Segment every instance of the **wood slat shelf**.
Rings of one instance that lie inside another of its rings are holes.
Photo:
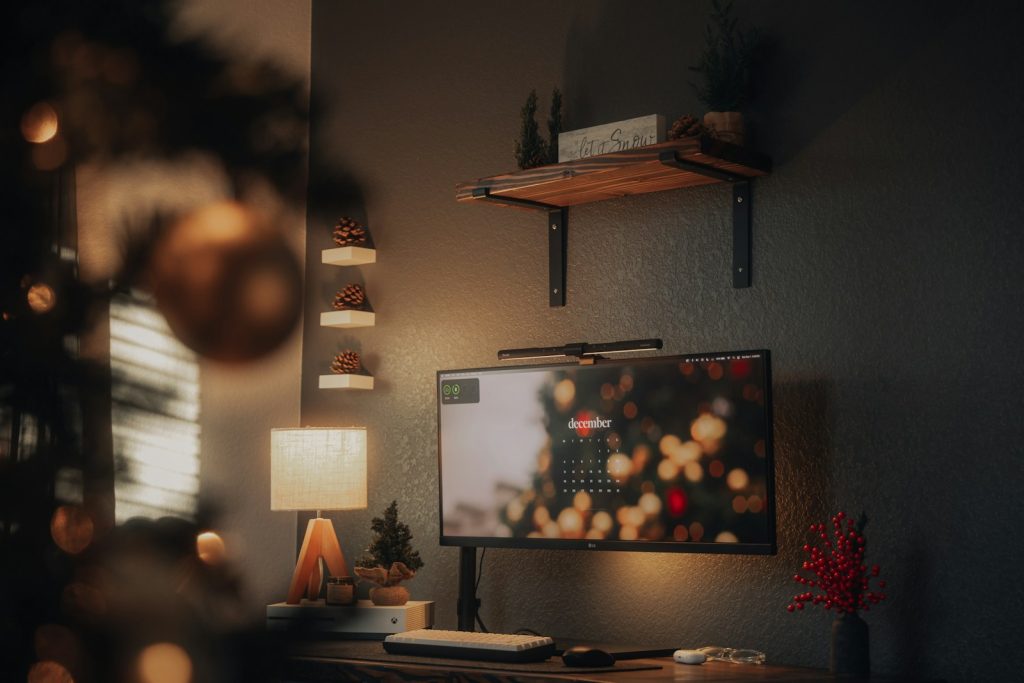
[[[462,202],[484,201],[510,207],[548,211],[549,263],[549,298],[551,306],[565,306],[566,257],[568,217],[567,207],[616,198],[721,182],[733,185],[733,287],[750,287],[751,199],[750,183],[753,179],[770,174],[772,166],[770,158],[753,150],[722,142],[707,136],[679,140],[483,178],[456,184],[456,200]]]
[[[703,136],[674,141],[567,162],[482,178],[456,185],[456,200],[471,201],[480,198],[479,190],[487,190],[494,203],[502,203],[501,199],[524,200],[557,207],[571,206],[627,196],[727,181],[723,178],[706,175],[708,169],[732,175],[738,180],[767,175],[771,170],[771,160],[766,156],[746,149]],[[681,162],[704,166],[704,172],[683,169],[664,163],[660,156],[665,152],[673,152]],[[508,202],[508,206],[520,206],[515,202]]]

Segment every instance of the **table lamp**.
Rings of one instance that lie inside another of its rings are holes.
[[[313,428],[271,429],[271,510],[316,510],[317,517],[309,520],[287,596],[287,604],[298,604],[302,598],[318,599],[322,580],[321,557],[332,576],[347,576],[348,569],[331,520],[321,517],[321,511],[363,509],[367,507],[366,429],[354,428]]]

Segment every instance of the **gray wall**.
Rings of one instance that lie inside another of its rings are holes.
[[[657,336],[666,340],[666,354],[767,346],[774,354],[779,555],[768,558],[627,553],[489,551],[481,591],[484,619],[493,631],[523,628],[580,638],[756,647],[774,662],[826,666],[830,617],[822,612],[786,613],[807,524],[839,509],[870,514],[869,553],[888,577],[890,601],[868,614],[875,671],[917,671],[955,681],[1009,679],[1020,664],[1003,649],[1021,624],[1022,594],[1017,578],[1023,432],[1018,413],[1024,393],[1020,284],[1022,52],[1016,4],[888,3],[738,2],[738,12],[775,39],[775,53],[761,80],[763,96],[752,113],[761,149],[774,157],[777,171],[754,187],[754,288],[735,291],[730,285],[729,188],[722,186],[673,191],[579,207],[570,212],[568,307],[550,310],[546,301],[546,238],[540,214],[454,202],[454,183],[511,169],[519,109],[529,90],[563,89],[570,129],[658,111],[670,118],[702,111],[688,85],[709,3],[701,2],[313,3],[312,99],[324,118],[313,123],[301,420],[312,425],[364,424],[370,429],[370,510],[335,515],[347,556],[354,558],[369,540],[369,519],[396,497],[427,563],[410,587],[414,597],[437,600],[440,626],[454,627],[457,550],[438,546],[434,373],[437,369],[493,365],[497,348]],[[379,247],[379,263],[347,272],[318,263],[335,218],[345,213],[367,218]],[[363,280],[380,321],[375,328],[348,332],[317,327],[336,287]],[[360,348],[379,384],[373,392],[318,391],[317,379],[338,349]]]

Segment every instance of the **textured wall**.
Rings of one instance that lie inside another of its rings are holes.
[[[570,211],[568,307],[547,308],[545,224],[537,213],[454,203],[455,182],[511,169],[519,109],[529,90],[563,89],[570,129],[648,113],[700,113],[685,67],[697,60],[707,2],[313,3],[312,98],[324,117],[313,125],[302,393],[303,424],[366,424],[370,435],[370,510],[335,516],[349,557],[367,544],[369,518],[396,497],[427,562],[411,586],[414,597],[438,600],[440,626],[454,626],[457,550],[438,546],[434,373],[437,369],[492,365],[497,348],[658,336],[669,354],[767,346],[774,359],[779,555],[771,558],[625,553],[489,551],[481,591],[484,619],[492,630],[530,629],[580,638],[746,646],[764,649],[772,661],[817,666],[827,664],[829,617],[785,612],[806,524],[838,509],[870,513],[870,553],[888,576],[891,601],[870,614],[874,669],[884,673],[917,670],[956,681],[1011,679],[1019,663],[1002,655],[1007,635],[1020,628],[1022,602],[1012,541],[1023,517],[1017,498],[1022,476],[1021,380],[1020,226],[1022,67],[1016,5],[993,3],[974,9],[944,3],[824,5],[811,2],[738,3],[738,13],[763,28],[777,43],[754,115],[762,149],[776,158],[777,172],[754,187],[754,288],[730,288],[729,188],[720,185],[591,204]],[[379,247],[379,263],[347,272],[318,263],[334,220],[345,212],[368,219]],[[318,328],[316,312],[327,309],[335,287],[364,280],[380,321],[375,328],[348,332]],[[350,345],[363,351],[379,385],[373,392],[318,391],[317,381],[334,352]]]

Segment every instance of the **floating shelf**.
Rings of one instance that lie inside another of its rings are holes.
[[[374,378],[368,375],[352,374],[329,374],[329,375],[319,375],[319,389],[357,389],[372,390],[374,386]]]
[[[371,327],[375,325],[375,313],[367,311],[353,310],[342,310],[338,311],[322,312],[320,316],[320,325],[324,327],[346,328],[367,327]]]
[[[322,250],[322,264],[341,266],[353,266],[367,264],[376,262],[376,249],[361,247],[349,246]]]
[[[771,158],[748,149],[719,141],[707,136],[679,140],[464,182],[456,185],[456,200],[463,202],[483,201],[511,207],[548,211],[550,306],[564,306],[568,212],[567,207],[615,198],[721,182],[733,184],[733,287],[750,287],[751,202],[750,180],[771,173]]]

